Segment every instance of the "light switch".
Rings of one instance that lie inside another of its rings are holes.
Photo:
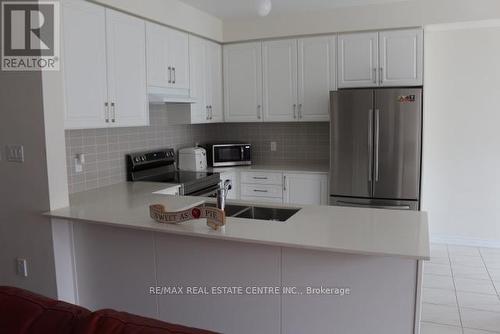
[[[270,150],[274,152],[275,151],[277,150],[277,143],[275,141],[271,141],[273,142],[270,142]]]
[[[17,162],[21,163],[24,162],[24,153],[23,146],[21,145],[7,145],[6,148],[6,160],[10,162]]]
[[[17,270],[17,274],[24,277],[27,277],[28,275],[27,260],[23,258],[17,258],[16,261]]]

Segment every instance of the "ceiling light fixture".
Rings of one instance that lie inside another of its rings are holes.
[[[272,8],[272,5],[271,0],[257,0],[257,7],[258,15],[262,17],[263,17],[267,16],[270,12]]]

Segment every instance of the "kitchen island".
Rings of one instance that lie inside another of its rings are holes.
[[[48,213],[53,222],[58,288],[64,297],[92,309],[111,307],[164,320],[227,333],[409,333],[418,333],[422,261],[429,259],[429,245],[426,213],[322,206],[305,206],[285,222],[278,222],[229,217],[224,231],[211,230],[203,219],[176,225],[157,224],[149,216],[149,204],[163,204],[169,211],[178,211],[214,200],[209,198],[169,196],[152,193],[166,187],[162,183],[124,183],[71,195],[70,206]]]

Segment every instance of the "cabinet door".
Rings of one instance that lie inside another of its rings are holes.
[[[107,49],[108,87],[111,116],[111,125],[120,127],[135,126],[144,126],[149,124],[149,117],[147,101],[146,73],[145,44],[145,22],[137,18],[112,10],[106,9],[106,15],[107,37]]]
[[[297,40],[291,39],[264,42],[262,46],[263,64],[263,99],[264,121],[292,121],[297,120],[297,109],[298,105],[297,98]]]
[[[209,122],[223,122],[223,114],[222,69],[222,50],[220,45],[209,41],[205,41],[206,50],[205,51],[207,63],[206,68],[207,73],[206,96],[208,97],[209,113]]]
[[[423,47],[423,33],[421,29],[412,29],[408,30],[388,31],[380,32],[380,86],[417,86],[422,85]]]
[[[105,104],[107,100],[106,65],[105,18],[105,8],[83,1],[63,1],[63,50],[64,54],[63,58],[64,87],[65,95],[65,129],[108,127],[105,121]]]
[[[336,89],[335,84],[335,48],[336,36],[323,36],[317,37],[299,39],[298,44],[298,117],[300,121],[329,121],[329,107],[330,103],[329,92]]]
[[[169,50],[169,66],[172,66],[172,83],[171,87],[176,88],[189,89],[189,53],[188,34],[172,29],[167,29],[169,32],[169,42],[168,46]]]
[[[190,91],[190,96],[196,100],[196,103],[191,104],[191,123],[204,123],[208,122],[209,118],[208,104],[205,92],[206,92],[206,72],[205,42],[203,39],[189,35],[189,42],[190,74],[190,80],[191,84]]]
[[[338,88],[353,87],[369,87],[378,86],[379,78],[378,63],[378,32],[370,32],[368,33],[360,33],[340,34],[338,38],[338,83]]]
[[[287,173],[284,173],[284,182],[283,193],[284,203],[311,205],[327,205],[328,199],[328,188],[327,175],[319,174],[288,173]]]
[[[224,46],[224,104],[225,122],[258,122],[262,121],[262,73],[261,50],[261,42],[234,44]]]
[[[148,86],[161,87],[171,87],[171,74],[168,68],[170,66],[168,57],[169,51],[169,29],[160,25],[148,22],[146,24],[146,39],[147,47],[146,51],[147,57],[147,80]]]

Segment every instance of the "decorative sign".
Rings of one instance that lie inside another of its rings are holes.
[[[186,221],[203,218],[207,218],[207,225],[213,229],[217,230],[225,225],[225,212],[222,210],[215,207],[196,207],[185,210],[184,211],[172,212],[165,211],[164,205],[160,204],[150,205],[150,217],[159,223],[178,224]]]

